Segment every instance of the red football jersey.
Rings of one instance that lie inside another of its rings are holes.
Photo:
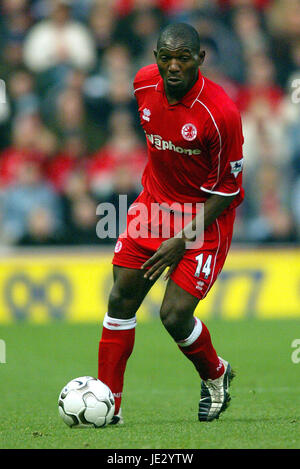
[[[244,196],[242,185],[243,154],[242,152],[243,138],[240,114],[237,108],[221,87],[205,77],[200,72],[196,83],[179,102],[174,105],[169,105],[164,89],[164,85],[156,64],[143,67],[137,74],[134,81],[134,90],[138,105],[141,125],[145,131],[148,149],[148,162],[143,174],[142,181],[143,186],[157,202],[171,204],[175,202],[180,203],[194,203],[205,202],[209,194],[217,194],[226,196],[237,195],[229,208],[237,207],[242,201]]]

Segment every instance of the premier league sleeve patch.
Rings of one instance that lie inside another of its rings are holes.
[[[236,161],[230,162],[231,168],[231,174],[233,174],[236,179],[238,175],[243,169],[243,158],[241,159]]]

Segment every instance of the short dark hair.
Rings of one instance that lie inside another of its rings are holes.
[[[160,33],[157,42],[157,51],[163,46],[166,41],[171,39],[176,41],[177,40],[182,40],[183,43],[194,51],[199,53],[200,47],[200,38],[198,33],[194,27],[186,23],[172,23],[163,28]]]

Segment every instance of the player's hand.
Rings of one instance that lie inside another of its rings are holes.
[[[152,281],[157,280],[166,268],[169,267],[168,271],[164,278],[166,281],[174,270],[184,254],[185,250],[185,240],[182,238],[171,238],[163,242],[153,256],[144,263],[141,268],[143,270],[150,267],[144,275],[144,277]]]

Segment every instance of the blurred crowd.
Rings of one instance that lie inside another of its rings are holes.
[[[128,194],[128,206],[139,194],[141,175],[147,159],[144,135],[139,125],[135,100],[132,93],[132,79],[139,68],[154,62],[153,52],[160,28],[173,21],[189,22],[198,30],[207,56],[201,71],[204,75],[220,84],[237,104],[243,116],[246,202],[238,208],[235,241],[262,243],[298,243],[300,232],[300,0],[2,0],[0,8],[0,86],[0,245],[16,245],[23,246],[105,244],[115,242],[110,239],[98,240],[96,233],[96,207],[101,202],[112,202],[118,210],[118,194]]]

